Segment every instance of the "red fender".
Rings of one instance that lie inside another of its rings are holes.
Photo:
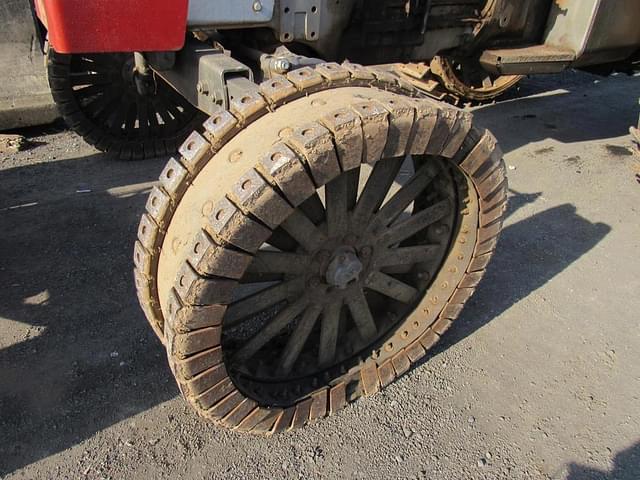
[[[36,0],[36,13],[48,30],[49,43],[58,53],[79,53],[153,51],[172,51],[182,49],[185,40],[188,0]]]

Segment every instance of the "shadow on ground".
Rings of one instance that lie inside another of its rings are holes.
[[[573,463],[568,466],[568,474],[566,480],[638,480],[640,469],[640,441],[629,448],[620,452],[614,457],[612,469],[608,472],[602,471],[585,466]]]
[[[154,163],[113,163],[98,155],[89,157],[0,171],[0,204],[19,196],[24,202],[46,198],[36,206],[0,211],[0,316],[32,327],[23,338],[0,351],[0,474],[10,472],[75,445],[111,425],[173,398],[178,393],[166,364],[162,348],[148,328],[136,300],[131,270],[131,252],[139,216],[147,196],[140,191],[115,195],[105,189],[155,180],[160,167]],[[606,225],[594,224],[577,215],[573,205],[561,205],[506,227],[497,255],[482,284],[440,350],[462,339],[544,284],[592,249],[610,230]],[[608,117],[590,117],[589,135],[606,138],[618,132]],[[508,150],[534,140],[532,130],[514,134],[516,138],[507,139]],[[545,97],[534,100],[513,100],[510,104],[535,101],[538,108],[560,108],[556,97]],[[513,194],[511,210],[535,200],[537,194]],[[78,194],[72,185],[100,183],[102,193]],[[573,126],[558,122],[556,131],[571,139]],[[480,110],[479,116],[487,121],[489,109],[516,109],[498,104]],[[567,104],[581,100],[582,94],[566,94],[562,100]],[[497,138],[511,135],[504,126]]]
[[[636,125],[638,121],[638,78],[624,75],[604,79],[596,76],[572,72],[559,76],[541,77],[525,80],[522,93],[531,95],[547,91],[552,91],[547,95],[518,98],[478,108],[473,111],[476,121],[493,132],[504,151],[508,153],[522,146],[548,139],[552,139],[565,144],[588,141],[610,139],[627,135],[631,125]],[[563,83],[553,82],[554,77],[562,79]]]
[[[150,408],[177,395],[159,343],[149,329],[137,304],[132,275],[131,253],[139,216],[147,198],[140,188],[113,194],[104,190],[150,181],[157,176],[158,167],[152,162],[146,166],[107,161],[101,154],[89,157],[0,171],[0,183],[24,203],[38,201],[38,205],[0,211],[0,317],[25,324],[17,329],[25,335],[0,351],[0,475],[72,446],[114,423]],[[77,193],[78,185],[95,188],[99,183],[101,192]]]

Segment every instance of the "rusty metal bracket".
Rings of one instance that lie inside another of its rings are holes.
[[[178,54],[173,68],[156,72],[194,105],[203,111],[211,114],[223,108],[228,110],[230,103],[230,97],[228,89],[228,82],[233,79],[243,78],[253,83],[254,79],[251,69],[246,65],[236,60],[219,44],[209,45],[191,39]]]

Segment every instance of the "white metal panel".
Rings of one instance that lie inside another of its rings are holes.
[[[275,0],[189,0],[188,18],[187,21],[188,27],[198,28],[211,27],[211,28],[261,24],[270,22],[273,17],[274,12]]]

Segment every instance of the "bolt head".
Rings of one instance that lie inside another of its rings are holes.
[[[418,278],[422,280],[427,280],[430,278],[430,274],[427,272],[422,272],[418,273]]]
[[[256,12],[260,12],[262,9],[263,8],[261,2],[259,1],[255,1],[253,4],[253,10]]]
[[[279,73],[284,73],[288,72],[291,68],[291,64],[290,63],[287,59],[283,58],[280,58],[275,60],[273,65],[275,70]]]

